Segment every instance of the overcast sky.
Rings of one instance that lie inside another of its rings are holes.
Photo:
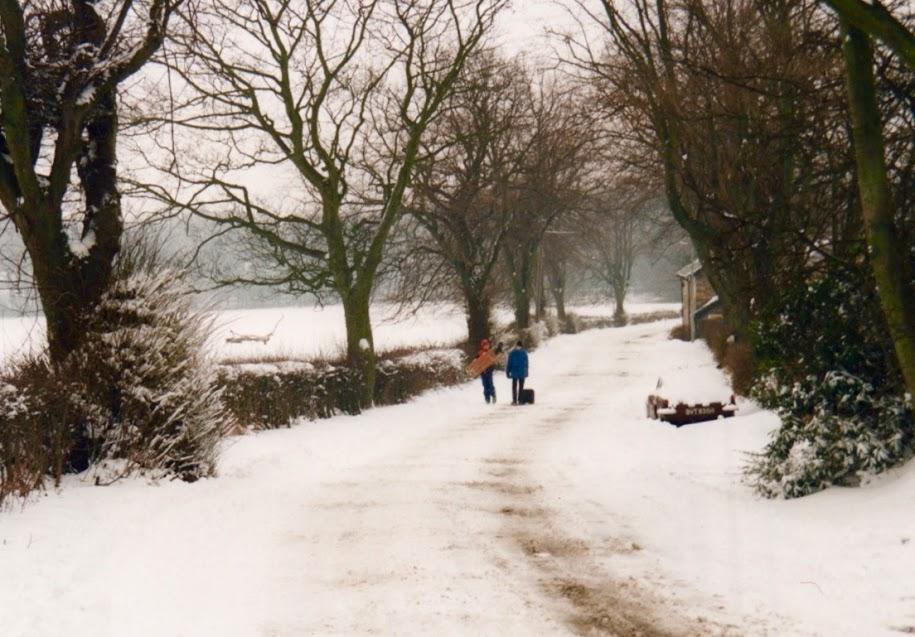
[[[509,53],[522,53],[534,55],[549,55],[553,44],[545,34],[546,30],[562,31],[577,30],[576,22],[570,15],[568,8],[576,6],[572,0],[513,0],[511,7],[502,13],[498,21],[495,41]]]

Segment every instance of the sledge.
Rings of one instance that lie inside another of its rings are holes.
[[[533,389],[529,389],[525,388],[519,392],[519,404],[523,405],[527,404],[531,404],[531,405],[535,403],[535,392]]]
[[[467,374],[473,377],[477,377],[490,367],[495,365],[497,362],[497,358],[490,352],[488,351],[477,356],[466,366],[465,370]]]

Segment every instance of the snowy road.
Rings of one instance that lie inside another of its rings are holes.
[[[0,624],[4,636],[82,635],[113,636],[490,635],[803,635],[878,634],[842,619],[821,596],[831,583],[822,572],[816,578],[818,592],[778,565],[798,560],[765,543],[774,509],[748,495],[735,477],[741,449],[758,448],[772,422],[767,414],[681,431],[643,419],[643,401],[672,355],[707,375],[709,359],[682,357],[699,346],[664,341],[669,325],[649,325],[556,338],[531,356],[532,384],[539,392],[535,407],[505,405],[506,380],[497,381],[502,404],[487,407],[476,384],[429,394],[410,404],[234,439],[224,453],[219,478],[190,485],[170,483],[154,488],[133,480],[103,490],[74,483],[19,512],[0,513]],[[816,545],[815,527],[810,538],[795,538],[799,553]],[[810,629],[804,618],[827,617]]]

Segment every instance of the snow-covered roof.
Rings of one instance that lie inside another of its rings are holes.
[[[699,308],[695,310],[694,317],[698,319],[705,315],[708,311],[719,305],[720,301],[719,296],[715,295]]]
[[[681,278],[688,278],[694,275],[702,269],[701,261],[697,259],[683,268],[677,272],[677,276]]]

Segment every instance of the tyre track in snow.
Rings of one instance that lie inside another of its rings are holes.
[[[505,517],[501,535],[527,563],[527,568],[521,568],[522,576],[535,578],[541,590],[556,602],[555,611],[575,634],[622,637],[733,636],[740,634],[735,627],[694,619],[696,609],[684,608],[655,594],[651,588],[630,577],[618,577],[600,565],[611,554],[627,554],[642,550],[638,543],[626,538],[625,530],[619,538],[607,537],[595,546],[592,538],[577,535],[568,528],[567,511],[546,500],[542,486],[525,462],[512,459],[510,468],[487,472],[495,479],[474,484],[500,495],[503,503],[498,511]],[[571,422],[579,409],[569,409],[533,425],[532,429],[551,431]]]
[[[557,476],[529,464],[534,451],[591,406],[587,396],[602,382],[604,353],[577,337],[562,344],[570,349],[569,364],[559,365],[536,376],[542,402],[530,408],[498,404],[478,417],[457,420],[410,441],[400,453],[354,467],[323,487],[321,495],[309,506],[308,525],[313,530],[295,536],[303,571],[334,572],[334,577],[314,582],[319,589],[304,594],[319,601],[310,605],[332,609],[335,594],[350,601],[341,608],[299,619],[296,630],[273,629],[269,634],[526,634],[549,635],[590,634],[624,637],[668,637],[735,634],[686,619],[675,606],[655,597],[639,583],[603,572],[595,561],[603,552],[632,550],[632,544],[610,538],[597,547],[565,530],[565,511],[544,499],[545,481]]]
[[[0,605],[4,637],[53,637],[78,624],[82,633],[102,637],[176,635],[203,637],[300,637],[306,635],[554,635],[585,634],[652,637],[728,635],[723,629],[687,619],[685,609],[655,595],[650,585],[615,576],[603,561],[606,556],[635,549],[626,531],[596,540],[581,532],[575,516],[608,514],[599,510],[582,512],[554,497],[568,470],[537,461],[540,451],[594,408],[592,398],[602,392],[626,392],[638,341],[609,353],[606,333],[557,338],[532,356],[533,384],[538,390],[538,404],[532,407],[483,406],[477,385],[431,394],[408,404],[241,438],[224,453],[218,478],[189,485],[169,484],[155,489],[135,481],[105,489],[72,489],[2,521],[4,542],[32,547],[8,557],[0,550],[0,563],[22,581]]]
[[[619,538],[606,538],[599,547],[591,545],[589,538],[577,537],[566,530],[565,513],[544,500],[541,481],[544,477],[527,462],[537,447],[549,444],[550,436],[564,427],[573,426],[577,417],[592,408],[588,393],[600,388],[607,376],[606,361],[607,353],[589,343],[577,344],[571,358],[576,364],[552,370],[544,379],[541,403],[508,416],[494,414],[489,423],[498,425],[510,417],[523,416],[524,427],[507,456],[481,458],[481,472],[490,478],[466,486],[489,491],[503,502],[498,510],[504,519],[501,537],[508,541],[509,549],[521,554],[525,566],[519,568],[519,577],[535,578],[540,590],[554,602],[553,607],[571,631],[577,634],[621,637],[734,636],[740,634],[735,627],[689,617],[686,609],[656,595],[633,579],[616,577],[599,566],[598,559],[610,553],[629,553],[641,549],[637,543]],[[616,353],[616,360],[627,361],[629,352]],[[618,376],[625,377],[628,373],[621,370]]]
[[[439,487],[450,502],[465,502],[465,512],[485,520],[490,536],[476,536],[468,549],[487,555],[487,560],[498,566],[502,586],[522,591],[520,603],[559,619],[565,632],[623,637],[737,636],[734,627],[695,618],[695,612],[654,594],[650,588],[630,578],[616,577],[599,564],[610,553],[627,553],[641,549],[638,544],[624,538],[607,538],[595,547],[588,538],[569,533],[568,511],[543,497],[547,481],[561,478],[560,474],[529,463],[537,448],[548,445],[552,435],[573,424],[581,414],[594,408],[588,396],[604,389],[608,378],[624,378],[630,374],[624,368],[637,352],[626,350],[616,353],[611,368],[618,362],[622,368],[608,370],[607,352],[596,346],[593,338],[575,337],[562,344],[570,350],[566,362],[536,376],[541,401],[533,407],[494,406],[493,411],[478,420],[460,423],[425,440],[418,454],[439,456],[441,463],[453,465],[449,473],[467,473],[468,463],[477,475]],[[486,455],[463,459],[460,448],[491,448]],[[486,444],[481,444],[481,438],[493,438]]]
[[[531,495],[537,487],[504,481],[512,474],[511,459],[503,463],[481,463],[479,449],[496,456],[517,436],[518,412],[501,405],[482,417],[453,422],[408,442],[402,452],[354,467],[334,481],[324,485],[318,497],[308,505],[307,531],[295,536],[301,569],[334,574],[331,578],[315,580],[313,589],[302,593],[311,599],[311,611],[294,622],[280,621],[270,628],[270,635],[317,634],[518,634],[563,635],[569,632],[535,582],[517,577],[516,556],[506,555],[500,499]]]

